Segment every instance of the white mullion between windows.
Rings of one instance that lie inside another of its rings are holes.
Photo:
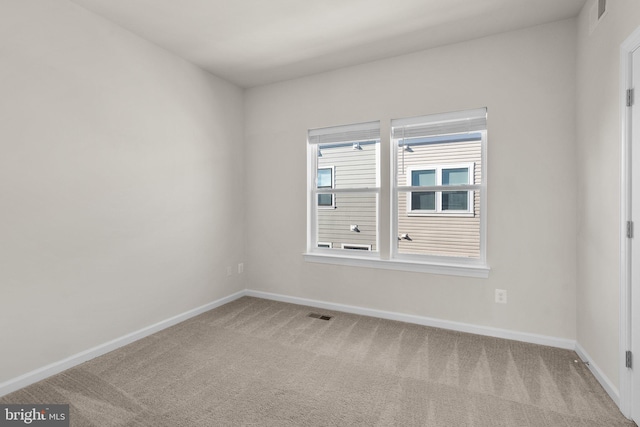
[[[307,229],[307,252],[311,252],[314,248],[315,242],[317,242],[317,194],[315,190],[317,190],[317,146],[309,143],[307,151],[307,167],[308,171],[307,180],[307,191],[308,195],[307,206],[307,216],[308,220]]]
[[[390,259],[394,259],[397,258],[398,252],[398,243],[397,243],[399,234],[398,227],[398,199],[399,195],[398,182],[398,160],[399,140],[393,138],[393,127],[390,130],[390,142],[389,146],[390,150],[389,154],[391,164],[390,169],[390,214],[389,221],[390,219],[390,233],[389,237],[390,245],[389,251]]]
[[[482,163],[480,189],[480,249],[480,260],[483,266],[487,264],[487,188],[488,160],[487,149],[487,131],[486,129],[481,132],[482,137],[481,142],[481,161]]]

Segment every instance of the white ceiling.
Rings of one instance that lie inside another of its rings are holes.
[[[281,0],[72,0],[78,4],[171,51],[218,76],[244,87],[249,87],[279,81],[485,36],[576,16],[587,0]]]

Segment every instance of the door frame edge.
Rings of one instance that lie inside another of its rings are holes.
[[[620,45],[620,103],[621,149],[620,198],[621,202],[620,211],[620,309],[619,332],[619,410],[628,418],[632,417],[632,405],[633,393],[632,370],[626,367],[626,351],[631,349],[632,340],[631,297],[631,242],[627,235],[627,221],[632,221],[631,202],[631,109],[627,107],[627,91],[632,85],[632,53],[640,47],[640,26]]]

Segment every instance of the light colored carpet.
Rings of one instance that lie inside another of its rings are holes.
[[[249,297],[245,297],[21,390],[1,398],[0,403],[70,403],[72,426],[511,426],[635,426],[624,417],[584,365],[574,362],[578,355],[570,351],[349,314],[328,311]],[[306,317],[312,312],[335,316],[329,321]]]

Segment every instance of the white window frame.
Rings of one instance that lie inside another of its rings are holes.
[[[321,170],[330,169],[331,171],[331,187],[317,187],[324,189],[335,189],[335,166],[324,166],[326,167],[316,168],[317,171]],[[331,205],[318,205],[318,209],[336,209],[336,199],[335,194],[331,193]],[[317,175],[316,177],[316,184],[317,182]],[[323,194],[322,192],[318,194]]]
[[[427,187],[416,187],[409,185],[402,186],[397,182],[399,153],[406,145],[401,137],[392,137],[390,146],[391,152],[391,249],[390,258],[394,260],[420,263],[433,266],[453,266],[462,273],[468,269],[474,277],[488,277],[489,268],[487,264],[486,251],[486,237],[487,219],[486,210],[487,186],[487,150],[486,109],[479,109],[397,120],[398,126],[403,125],[420,127],[423,123],[433,123],[436,131],[429,135],[435,138],[459,136],[463,139],[465,135],[471,138],[479,137],[481,145],[481,164],[482,172],[480,182],[467,185],[445,186],[446,190],[459,191],[468,190],[471,196],[478,190],[480,197],[480,205],[479,209],[480,223],[480,256],[475,258],[435,255],[400,253],[398,249],[398,223],[399,219],[398,204],[398,196],[402,193],[416,191],[443,191],[443,186]],[[463,129],[468,116],[468,130]],[[412,184],[406,180],[403,184]]]
[[[452,187],[452,191],[468,190],[473,198],[475,190],[480,194],[480,210],[475,212],[474,199],[470,205],[476,214],[480,214],[480,259],[472,258],[406,254],[398,254],[398,191],[415,191],[415,187],[408,186],[400,187],[397,182],[398,152],[397,138],[380,135],[377,158],[378,177],[375,188],[317,190],[317,169],[318,145],[312,143],[312,135],[315,130],[310,130],[308,134],[307,171],[307,188],[308,192],[307,205],[307,249],[303,255],[305,261],[333,265],[341,265],[371,268],[483,278],[488,278],[490,269],[486,257],[487,235],[486,227],[487,221],[487,151],[486,108],[481,109],[425,116],[426,119],[445,129],[450,128],[449,123],[453,122],[459,127],[459,123],[466,122],[470,123],[468,134],[480,134],[481,144],[481,181],[468,185],[446,186]],[[344,192],[371,193],[376,194],[378,203],[376,230],[376,251],[352,250],[340,250],[317,247],[317,194],[323,192],[339,193]],[[389,205],[381,206],[381,192],[380,175],[383,162],[389,162],[390,187],[384,189],[385,199],[389,201]],[[380,245],[380,223],[389,225],[383,232],[389,234],[389,245]],[[379,149],[385,145],[390,149],[388,157]],[[423,118],[401,119],[409,122]],[[458,134],[462,132],[450,132],[445,134]],[[482,124],[481,128],[477,128],[478,122]],[[348,127],[358,127],[357,123]]]
[[[318,247],[317,236],[317,228],[318,220],[317,211],[323,208],[317,204],[318,194],[333,194],[333,202],[335,206],[336,195],[342,193],[375,194],[377,203],[376,215],[377,219],[376,226],[376,248],[380,248],[380,232],[379,228],[380,214],[379,202],[380,198],[380,121],[369,122],[338,126],[327,128],[312,129],[308,131],[307,170],[307,191],[309,196],[307,200],[307,248],[304,259],[313,261],[318,256],[347,259],[352,257],[356,251],[358,258],[374,259],[379,258],[379,251],[365,251],[341,250],[332,246],[332,248]],[[342,143],[367,143],[371,141],[376,141],[376,186],[360,188],[335,188],[335,169],[332,176],[334,180],[332,189],[325,188],[319,189],[317,185],[318,153],[322,151],[321,145],[325,144],[329,146]],[[356,136],[352,139],[339,140],[344,133]],[[322,138],[327,135],[326,142]],[[314,143],[312,139],[320,141]]]
[[[412,166],[406,168],[406,185],[409,187],[416,187],[412,185],[412,172],[417,171],[435,170],[436,183],[434,187],[440,188],[424,190],[417,189],[407,194],[406,211],[408,216],[442,216],[465,217],[474,217],[474,191],[460,189],[461,185],[442,185],[443,170],[452,169],[468,169],[468,180],[467,185],[474,185],[475,173],[474,166],[476,165],[473,162],[469,163],[447,164],[420,165]],[[442,210],[442,193],[447,191],[467,191],[467,210]],[[435,192],[435,210],[413,210],[412,201],[411,193],[414,191],[420,192],[426,191]]]

